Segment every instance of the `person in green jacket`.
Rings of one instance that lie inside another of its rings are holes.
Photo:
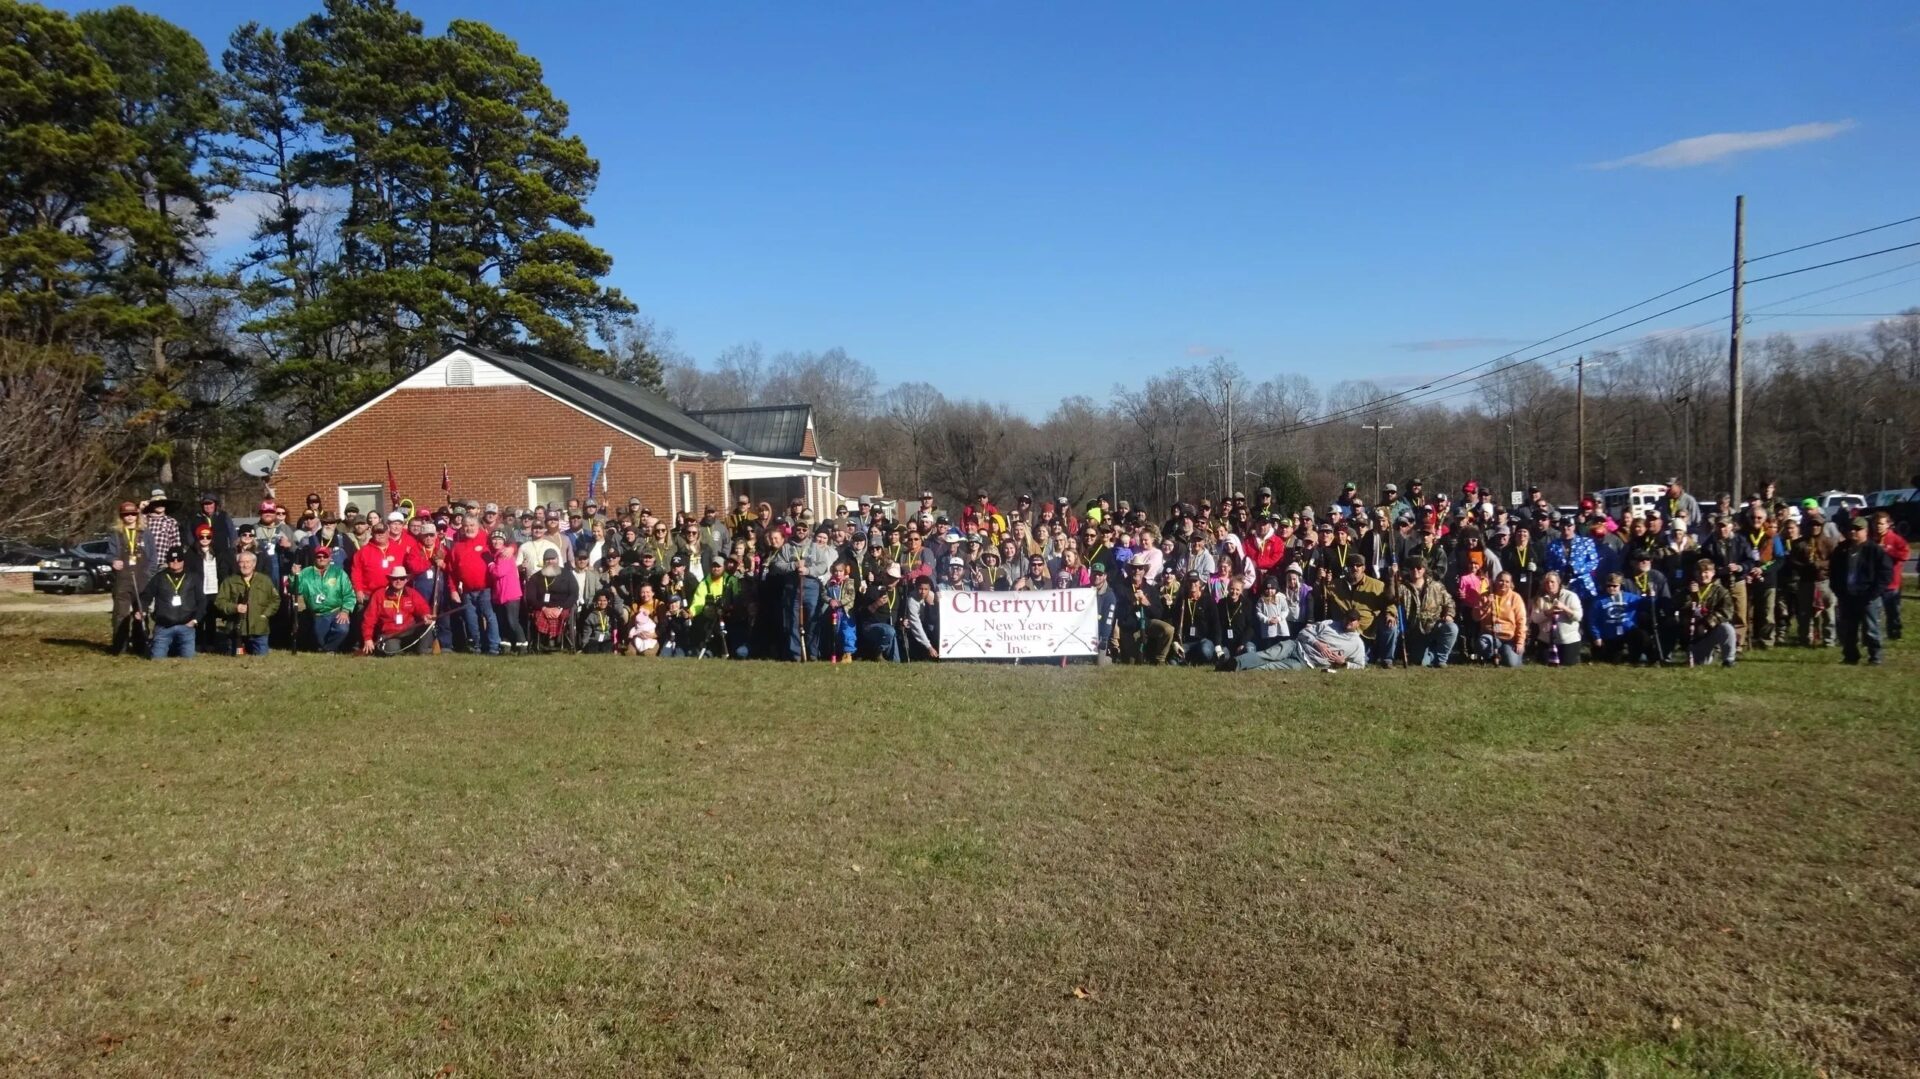
[[[315,547],[313,564],[302,569],[295,580],[295,607],[305,613],[315,647],[325,653],[337,652],[346,641],[352,628],[352,611],[356,598],[352,584],[344,570],[334,564],[332,547],[324,546]]]
[[[215,608],[228,619],[232,631],[235,655],[267,655],[271,618],[278,610],[280,599],[275,583],[265,575],[256,572],[258,558],[249,550],[240,553],[237,558],[238,572],[223,580],[215,599]]]

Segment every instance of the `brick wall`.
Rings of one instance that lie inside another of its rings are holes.
[[[300,506],[309,490],[319,492],[324,506],[340,511],[339,486],[385,484],[390,459],[401,495],[424,505],[440,504],[442,462],[451,472],[453,497],[518,507],[527,505],[529,478],[572,477],[574,496],[585,500],[592,466],[611,444],[607,497],[623,505],[632,496],[663,516],[670,505],[669,483],[678,485],[680,472],[693,476],[696,501],[724,505],[721,461],[685,460],[676,463],[654,454],[654,448],[527,386],[491,386],[399,390],[284,458],[272,482],[281,501]]]

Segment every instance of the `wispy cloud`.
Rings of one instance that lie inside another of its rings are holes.
[[[1713,163],[1747,152],[1782,148],[1801,143],[1829,139],[1844,133],[1856,126],[1852,119],[1836,121],[1807,123],[1763,131],[1714,133],[1677,140],[1651,150],[1590,166],[1596,169],[1614,169],[1630,167],[1657,168],[1687,168]]]
[[[1494,337],[1458,337],[1394,343],[1393,347],[1404,351],[1423,352],[1449,351],[1480,348],[1512,347],[1527,344],[1525,340]]]

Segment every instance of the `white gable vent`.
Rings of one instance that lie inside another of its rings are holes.
[[[447,363],[445,371],[446,385],[450,387],[469,387],[474,385],[474,370],[471,361],[460,357],[454,357]]]

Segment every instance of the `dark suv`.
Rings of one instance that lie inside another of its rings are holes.
[[[111,540],[102,538],[76,544],[41,561],[34,574],[33,587],[36,592],[67,593],[111,591],[115,572],[112,567]]]

